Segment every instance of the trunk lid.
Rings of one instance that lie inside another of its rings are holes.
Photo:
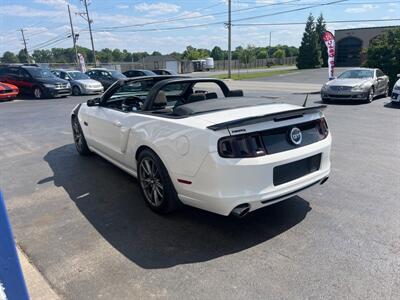
[[[227,129],[231,135],[241,134],[251,132],[261,131],[267,129],[275,128],[309,121],[317,118],[322,115],[321,111],[325,106],[310,107],[306,108],[300,106],[288,104],[267,104],[269,105],[264,105],[240,108],[209,113],[197,117],[202,119],[212,124],[206,128],[216,131],[226,129]]]

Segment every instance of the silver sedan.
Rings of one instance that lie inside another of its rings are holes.
[[[379,69],[357,68],[348,70],[342,73],[336,78],[324,84],[321,90],[321,97],[324,102],[332,100],[356,100],[368,102],[372,102],[375,97],[382,95],[388,96],[389,86],[389,78]]]
[[[97,81],[92,79],[87,75],[79,71],[69,70],[63,70],[59,69],[57,70],[52,70],[51,72],[58,77],[69,81],[71,85],[72,89],[72,93],[74,96],[78,96],[82,94],[96,94],[103,93],[104,89],[101,83]]]

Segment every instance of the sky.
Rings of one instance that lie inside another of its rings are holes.
[[[216,45],[227,50],[227,30],[224,25],[228,17],[228,0],[87,0],[93,29],[94,44],[96,49],[109,48],[126,49],[131,52],[146,51],[150,53],[156,51],[166,54],[175,51],[182,52],[188,44],[198,48],[211,48]],[[232,47],[249,45],[264,46],[269,44],[270,32],[272,45],[283,44],[299,47],[304,29],[304,24],[276,24],[281,23],[304,23],[310,11],[315,17],[322,13],[326,21],[352,20],[357,22],[327,24],[328,30],[333,31],[339,29],[393,25],[400,25],[400,21],[380,21],[390,19],[400,19],[400,0],[352,0],[316,7],[318,5],[336,1],[334,0],[232,0]],[[72,47],[72,39],[68,37],[70,31],[67,4],[71,6],[72,18],[75,32],[79,34],[78,45],[91,48],[87,22],[78,13],[85,11],[81,0],[0,0],[0,53],[7,51],[18,52],[23,46],[20,29],[23,28],[26,36],[28,49],[30,53],[37,49],[49,49],[53,47]],[[363,20],[378,20],[368,22]]]

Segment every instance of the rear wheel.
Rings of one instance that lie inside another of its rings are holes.
[[[43,92],[41,88],[39,87],[34,87],[32,91],[33,95],[36,99],[39,99],[43,98]]]
[[[79,87],[78,86],[74,86],[72,90],[72,94],[75,96],[77,96],[81,95],[81,91]]]
[[[180,202],[178,198],[177,193],[166,169],[160,158],[152,151],[146,149],[139,154],[138,163],[138,178],[140,185],[141,191],[147,205],[154,211],[161,214],[165,214],[174,211],[180,206]]]
[[[80,154],[85,156],[91,154],[91,152],[89,149],[82,130],[77,117],[73,117],[71,122],[72,126],[73,136],[75,145],[78,152]]]

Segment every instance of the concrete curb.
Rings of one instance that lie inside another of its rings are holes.
[[[60,300],[60,298],[54,291],[49,284],[38,270],[30,262],[28,258],[18,246],[17,251],[20,262],[30,297],[31,300],[37,300],[41,299],[52,300]]]

